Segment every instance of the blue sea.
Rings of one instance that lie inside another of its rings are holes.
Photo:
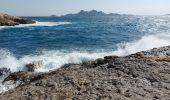
[[[124,15],[119,15],[117,16],[109,16],[77,17],[23,17],[24,18],[32,19],[36,21],[36,23],[32,24],[13,26],[0,26],[0,68],[6,67],[11,69],[11,71],[20,71],[24,70],[24,66],[35,61],[43,61],[43,66],[35,71],[42,72],[51,70],[56,69],[67,63],[80,63],[83,61],[95,60],[95,59],[110,55],[114,55],[123,56],[137,52],[151,49],[157,47],[165,46],[170,44],[170,15],[154,16],[146,16]]]
[[[103,58],[104,56],[115,55],[120,56],[124,56],[141,51],[146,50],[152,49],[152,48],[170,45],[170,15],[154,16],[146,16],[124,15],[119,15],[115,16],[111,16],[75,17],[69,18],[71,17],[22,17],[34,20],[37,22],[34,24],[21,25],[13,26],[0,26],[0,68],[9,68],[13,72],[21,71],[25,71],[26,64],[28,64],[41,61],[42,62],[38,69],[34,70],[37,72],[47,72],[59,68],[65,64],[72,63],[80,63],[84,61],[94,60],[98,58]],[[13,84],[0,84],[0,92],[2,92],[18,86]],[[0,76],[0,83],[6,77],[7,76]]]
[[[146,16],[124,15],[119,15],[115,16],[104,16],[82,17],[22,17],[34,20],[37,22],[34,24],[21,25],[13,26],[0,26],[0,68],[9,68],[13,72],[21,71],[25,71],[26,64],[28,64],[41,61],[42,63],[40,67],[34,71],[38,72],[47,72],[59,68],[65,64],[72,63],[80,63],[84,61],[94,60],[98,58],[103,58],[104,56],[115,55],[120,56],[124,56],[141,51],[146,50],[152,49],[152,48],[170,45],[170,15],[154,16]],[[0,93],[15,87],[15,85],[13,84],[0,84]],[[1,76],[0,81],[1,81],[7,76]]]

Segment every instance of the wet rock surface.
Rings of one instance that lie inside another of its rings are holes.
[[[33,72],[37,69],[42,67],[44,64],[42,60],[38,61],[34,61],[25,65],[25,66],[27,70],[28,71]]]
[[[4,81],[12,80],[16,81],[20,80],[24,83],[13,90],[0,94],[0,100],[60,100],[168,100],[170,97],[170,56],[169,54],[170,50],[170,46],[159,48],[157,49],[153,49],[149,51],[145,51],[130,55],[125,57],[109,56],[105,57],[102,60],[101,58],[94,61],[84,62],[80,64],[68,64],[54,71],[48,73],[38,74],[36,75],[32,72],[21,72],[15,73],[15,75],[11,74],[12,78],[7,79]],[[23,75],[28,74],[23,78],[19,77],[23,76],[18,73],[22,73]],[[29,81],[25,81],[26,77]],[[16,78],[14,77],[19,76]]]
[[[21,24],[32,24],[36,22],[28,19],[24,19],[17,17],[2,13],[0,13],[0,26],[13,26]]]
[[[9,75],[11,73],[10,69],[6,68],[0,68],[0,77],[4,75]]]

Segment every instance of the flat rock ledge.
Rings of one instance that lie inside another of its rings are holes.
[[[21,24],[32,24],[36,22],[28,19],[25,19],[17,17],[2,13],[0,13],[0,26],[13,26]]]
[[[166,46],[168,47],[156,48],[148,51],[138,52],[138,53],[123,57],[111,56],[107,56],[103,58],[100,58],[94,61],[84,62],[80,64],[68,64],[63,66],[59,69],[46,73],[35,74],[34,72],[21,72],[13,73],[3,81],[10,81],[8,80],[18,81],[22,81],[22,84],[17,87],[13,90],[8,91],[4,93],[0,94],[0,100],[168,100],[170,97],[170,46]]]

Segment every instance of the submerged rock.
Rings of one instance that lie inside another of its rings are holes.
[[[25,19],[17,17],[2,13],[0,13],[0,26],[13,26],[21,24],[32,24],[36,22],[28,19]]]
[[[34,100],[38,99],[39,100],[71,100],[69,99],[76,100],[115,100],[113,99],[120,100],[134,100],[138,99],[143,100],[168,100],[170,97],[170,62],[169,57],[170,46],[166,46],[168,47],[164,47],[141,52],[124,57],[110,56],[98,59],[94,61],[83,62],[82,64],[68,64],[56,70],[52,71],[48,73],[38,74],[34,74],[34,72],[18,72],[10,74],[11,75],[4,80],[7,81],[11,80],[16,81],[22,81],[23,85],[18,87],[3,94],[0,94],[0,100],[14,100],[12,99],[21,100],[26,100],[24,99]]]
[[[6,68],[0,68],[0,76],[5,75],[7,75],[11,73],[10,69]]]
[[[34,72],[35,70],[36,69],[41,68],[43,65],[44,64],[42,60],[38,61],[34,61],[30,63],[25,65],[25,67],[27,68],[27,72],[28,71]]]

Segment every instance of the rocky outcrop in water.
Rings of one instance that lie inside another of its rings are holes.
[[[17,17],[6,14],[0,13],[0,26],[13,26],[21,24],[32,24],[36,22],[28,19],[24,19]]]
[[[149,51],[145,51],[130,55],[125,57],[109,56],[95,60],[95,61],[84,62],[80,64],[68,64],[61,67],[61,68],[51,72],[42,74],[38,74],[36,75],[31,72],[19,72],[11,75],[4,80],[7,81],[11,80],[16,81],[22,81],[23,84],[14,89],[4,93],[0,95],[0,100],[60,100],[168,100],[170,97],[170,55],[170,46],[159,48],[157,49],[153,49]],[[30,81],[24,81],[28,79]]]

